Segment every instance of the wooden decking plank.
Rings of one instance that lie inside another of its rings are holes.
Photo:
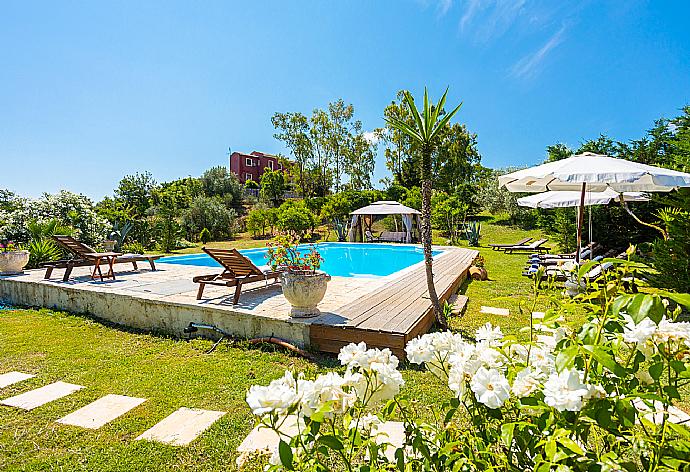
[[[367,296],[362,297],[361,303],[345,308],[357,312],[359,305],[366,306],[371,306],[365,312],[351,319],[350,325],[361,326],[368,320],[382,312],[386,312],[386,317],[390,317],[390,313],[394,312],[394,308],[400,304],[404,305],[409,298],[415,298],[415,296],[402,298],[402,300],[392,306],[386,303],[392,298],[397,301],[401,299],[400,294],[412,295],[412,293],[418,293],[421,297],[426,291],[426,277],[425,268],[421,267],[407,274],[402,278],[386,287],[386,297],[381,299],[380,294],[371,294],[371,297]],[[456,255],[450,253],[438,258],[437,263],[447,262]],[[377,303],[371,305],[371,298],[377,299]],[[421,293],[419,290],[421,282],[423,284]],[[373,329],[370,325],[368,329]]]
[[[421,266],[393,281],[385,286],[346,305],[331,315],[323,317],[311,326],[310,337],[312,343],[327,352],[337,352],[348,343],[363,341],[374,347],[389,347],[397,356],[404,356],[404,347],[407,341],[428,330],[434,322],[433,310],[428,296],[425,267]],[[447,250],[445,254],[434,261],[434,281],[441,301],[447,300],[463,281],[472,262],[479,251],[458,248]]]
[[[381,329],[407,333],[422,317],[426,316],[426,311],[432,309],[430,301],[428,297],[428,291],[425,287],[424,291],[417,300],[424,300],[423,307],[408,305],[408,309],[403,312],[405,316],[388,317],[387,322]],[[438,292],[440,300],[443,301],[451,294],[448,293],[457,282],[458,279],[463,277],[467,270],[466,266],[461,264],[465,262],[464,257],[460,257],[439,268],[438,277],[434,277],[434,282]],[[457,272],[460,268],[460,273]]]

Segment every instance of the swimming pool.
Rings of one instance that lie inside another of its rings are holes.
[[[333,276],[350,277],[380,277],[389,275],[423,261],[423,255],[422,248],[417,246],[355,243],[320,243],[315,245],[324,259],[321,270]],[[220,266],[208,254],[191,254],[189,255],[173,256],[160,259],[159,262],[168,263],[190,265],[216,267]],[[239,250],[242,254],[249,258],[255,265],[260,266],[267,264],[266,254],[267,248]],[[304,250],[308,250],[309,245],[303,245]],[[433,251],[434,255],[440,254],[440,251]]]

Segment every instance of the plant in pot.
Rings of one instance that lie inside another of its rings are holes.
[[[472,265],[469,270],[469,274],[473,280],[479,280],[483,281],[488,279],[488,275],[487,271],[485,267],[485,260],[483,256],[479,255],[474,261]]]
[[[279,270],[283,294],[291,305],[291,317],[300,318],[318,316],[320,312],[316,305],[322,301],[327,288],[327,284],[331,277],[327,274],[318,270],[321,266],[323,258],[312,244],[308,250],[299,248],[299,237],[288,235],[280,235],[275,238],[275,242],[268,245],[268,256],[269,263],[273,270]]]
[[[23,250],[17,245],[11,241],[10,241],[5,244],[0,243],[0,275],[22,274],[23,268],[28,264],[30,255],[29,251]]]

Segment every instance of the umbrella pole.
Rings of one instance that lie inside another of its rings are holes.
[[[579,212],[577,234],[577,242],[576,263],[579,264],[580,262],[580,255],[582,239],[582,229],[584,216],[585,198],[586,187],[586,183],[583,182],[580,200]]]

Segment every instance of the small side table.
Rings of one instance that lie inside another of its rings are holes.
[[[95,280],[97,273],[100,278],[102,282],[106,278],[111,278],[115,281],[113,266],[116,261],[117,257],[122,255],[122,253],[112,252],[103,252],[99,253],[85,253],[86,256],[94,259],[95,263],[93,271],[91,277]],[[108,272],[103,276],[101,269],[101,264],[105,262],[108,267]]]

